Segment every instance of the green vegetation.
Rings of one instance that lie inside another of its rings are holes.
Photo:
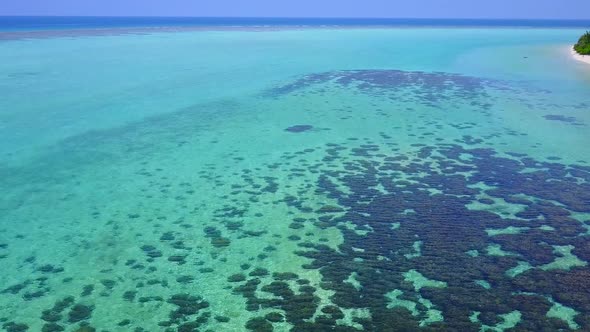
[[[585,55],[590,55],[590,32],[586,32],[583,36],[581,36],[578,42],[574,47],[575,51],[580,54]]]

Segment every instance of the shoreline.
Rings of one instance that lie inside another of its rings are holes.
[[[584,55],[578,54],[571,46],[570,51],[570,53],[573,58],[578,61],[583,62],[587,64],[590,64],[590,55]]]

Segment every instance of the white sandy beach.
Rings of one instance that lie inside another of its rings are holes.
[[[576,52],[573,48],[570,48],[570,52],[573,58],[579,61],[584,62],[590,64],[590,55],[581,55]]]

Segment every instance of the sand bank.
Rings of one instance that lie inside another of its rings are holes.
[[[581,55],[576,52],[572,47],[570,50],[570,51],[573,58],[579,61],[584,62],[590,64],[590,55]]]

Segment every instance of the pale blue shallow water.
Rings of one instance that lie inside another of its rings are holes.
[[[401,330],[498,331],[581,330],[590,329],[590,196],[590,65],[572,59],[569,47],[584,30],[576,28],[347,28],[150,31],[112,29],[98,35],[86,32],[0,37],[0,236],[0,322],[6,331],[165,331],[368,331]]]

